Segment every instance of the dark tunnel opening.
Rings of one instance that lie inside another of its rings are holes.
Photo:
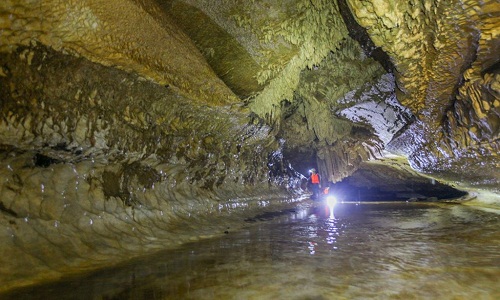
[[[352,181],[350,178],[346,178],[342,181],[331,185],[330,190],[330,194],[335,196],[338,201],[353,202],[391,201],[435,201],[458,198],[467,195],[467,193],[453,188],[447,185],[437,182],[431,181],[427,183],[421,182],[410,182],[390,188],[386,186],[361,186]]]

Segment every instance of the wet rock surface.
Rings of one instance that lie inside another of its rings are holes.
[[[29,48],[21,47],[15,52],[0,57],[0,64],[10,72],[0,79],[2,103],[1,195],[0,210],[3,260],[11,262],[1,272],[3,290],[10,286],[58,276],[66,272],[98,267],[149,251],[173,247],[188,241],[224,233],[226,226],[223,221],[213,225],[211,219],[240,214],[241,221],[254,210],[264,209],[270,204],[286,205],[296,197],[293,192],[277,187],[269,175],[267,163],[281,164],[267,155],[278,149],[267,125],[255,121],[240,109],[199,107],[191,105],[190,101],[162,86],[141,79],[135,75],[63,54],[42,46]],[[24,59],[25,55],[31,56],[30,64]]]
[[[157,249],[174,247],[187,241],[220,234],[260,215],[280,210],[305,196],[305,176],[311,167],[317,168],[324,182],[348,192],[347,200],[356,200],[356,188],[371,196],[370,200],[438,199],[460,195],[459,191],[489,192],[493,199],[488,205],[499,207],[500,182],[499,135],[500,122],[499,17],[498,1],[364,1],[350,0],[230,1],[166,0],[66,1],[1,1],[0,5],[0,248],[7,263],[0,271],[1,289],[102,266]]]
[[[389,149],[395,152],[405,152],[413,167],[426,173],[435,173],[468,186],[498,190],[500,175],[498,171],[499,161],[498,123],[499,109],[498,91],[493,91],[499,79],[497,69],[500,42],[494,28],[498,26],[498,1],[465,1],[460,3],[452,1],[419,1],[411,2],[389,1],[383,6],[377,1],[347,1],[353,15],[359,24],[365,28],[376,46],[381,47],[391,58],[394,63],[399,102],[411,110],[418,120],[401,133]]]

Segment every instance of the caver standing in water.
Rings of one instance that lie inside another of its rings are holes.
[[[311,198],[314,200],[315,200],[319,199],[320,189],[320,177],[318,173],[317,174],[316,169],[312,168],[310,171],[309,183],[313,194]]]

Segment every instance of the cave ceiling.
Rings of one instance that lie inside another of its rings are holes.
[[[387,0],[265,0],[261,1],[225,0],[159,0],[67,1],[7,0],[0,3],[0,53],[14,53],[20,49],[28,49],[17,54],[30,65],[38,45],[109,67],[136,74],[142,79],[161,85],[196,107],[215,109],[229,108],[244,120],[254,115],[267,125],[266,133],[275,137],[286,158],[302,173],[311,165],[317,166],[324,177],[335,183],[354,173],[362,162],[383,157],[387,152],[407,158],[412,169],[450,181],[458,181],[470,187],[486,187],[498,192],[499,181],[500,75],[500,3],[495,0]],[[4,123],[2,145],[25,142],[8,134]],[[0,74],[4,78],[10,75],[5,64]],[[11,107],[3,104],[2,113],[7,116]]]

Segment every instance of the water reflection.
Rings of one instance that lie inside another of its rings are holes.
[[[339,203],[332,207],[319,204],[304,210],[297,210],[271,220],[254,222],[245,230],[227,235],[222,238],[187,245],[178,250],[165,252],[129,263],[123,266],[82,277],[69,278],[59,283],[23,289],[0,298],[13,299],[274,299],[391,299],[498,299],[500,295],[500,239],[498,215],[475,210],[459,205],[440,206],[416,203],[361,205]]]

